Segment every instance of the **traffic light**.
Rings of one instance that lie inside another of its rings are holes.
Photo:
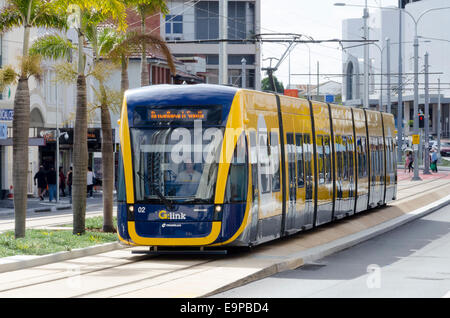
[[[420,114],[418,115],[419,123],[419,128],[424,128],[424,114]]]

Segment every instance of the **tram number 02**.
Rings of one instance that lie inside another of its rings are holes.
[[[141,206],[137,208],[137,212],[140,213],[145,213],[146,211],[146,207],[145,206]]]
[[[266,314],[269,310],[268,305],[267,303],[250,303],[242,302],[244,303],[237,302],[235,303],[225,303],[224,306],[225,304],[224,312],[228,312],[232,313],[237,312],[244,312],[248,313],[253,312],[253,313],[262,312],[266,312]]]

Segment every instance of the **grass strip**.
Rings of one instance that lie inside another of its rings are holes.
[[[74,235],[71,230],[48,230],[28,229],[25,238],[14,239],[14,231],[9,231],[0,233],[0,257],[4,257],[18,255],[44,255],[64,251],[69,251],[73,249],[81,248],[117,241],[117,235],[114,233],[105,233],[97,231],[87,231],[81,235]]]

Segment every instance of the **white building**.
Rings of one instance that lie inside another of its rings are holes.
[[[212,40],[219,39],[219,1],[200,1],[171,0],[167,1],[170,12],[161,23],[160,36],[168,41],[181,41]],[[260,45],[256,43],[238,43],[228,42],[227,46],[228,68],[228,84],[241,86],[242,58],[246,58],[246,87],[260,89],[261,78],[260,71]],[[228,39],[242,40],[251,39],[254,34],[260,33],[261,0],[241,0],[233,1],[229,0],[228,5]],[[206,60],[206,83],[219,84],[219,43],[181,43],[168,45],[175,56],[185,57],[190,56],[204,56]]]
[[[413,43],[415,31],[415,24],[412,17],[417,21],[417,31],[419,38],[419,107],[423,112],[424,106],[424,56],[428,51],[429,57],[430,126],[432,135],[437,133],[437,83],[439,77],[441,82],[441,100],[442,104],[441,119],[441,132],[444,137],[450,137],[449,106],[450,96],[450,65],[446,60],[450,53],[450,36],[448,32],[450,25],[450,2],[446,0],[423,0],[421,1],[404,1],[403,6],[405,11],[402,15],[402,87],[404,107],[404,115],[403,122],[406,133],[410,132],[409,123],[412,119],[414,94],[413,88],[414,76],[414,57]],[[386,38],[390,38],[390,72],[392,111],[396,117],[397,112],[398,90],[399,30],[399,9],[395,7],[388,7],[381,9],[369,9],[369,40],[378,40],[377,46],[373,44],[369,45],[370,75],[369,86],[371,107],[377,107],[381,99],[385,108],[387,100],[387,59]],[[363,97],[364,65],[363,56],[363,46],[345,49],[342,56],[343,60],[343,87],[342,91],[344,103],[351,105],[361,105]],[[363,18],[358,19],[348,19],[343,21],[343,39],[361,39],[363,35]],[[383,54],[383,60],[380,59],[381,50]],[[343,48],[351,45],[347,44]]]
[[[29,81],[30,99],[30,115],[28,189],[29,195],[37,195],[37,189],[34,185],[33,178],[40,165],[51,166],[56,166],[56,151],[55,130],[57,121],[59,127],[71,134],[71,129],[73,129],[76,104],[76,85],[63,83],[55,81],[56,75],[54,68],[55,61],[43,61],[42,65],[43,73],[40,83],[32,77]],[[17,85],[11,85],[0,93],[0,123],[8,125],[8,134],[6,139],[0,139],[0,199],[4,199],[12,185],[12,122],[14,98]],[[19,58],[22,54],[23,40],[23,28],[15,28],[5,33],[0,35],[0,66],[12,65],[18,71]],[[60,164],[66,172],[71,164],[72,150],[71,141],[61,137],[60,157]],[[52,32],[47,29],[33,28],[30,33],[30,46],[39,37]],[[66,35],[76,46],[77,38],[75,30],[69,30]],[[93,117],[89,127],[100,127],[98,115]],[[87,89],[88,103],[93,101],[94,97],[92,91]],[[87,80],[87,88],[92,84],[91,80]],[[0,8],[5,5],[5,1],[0,1]],[[87,63],[91,63],[88,56]]]

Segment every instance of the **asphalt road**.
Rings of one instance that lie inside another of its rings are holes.
[[[392,298],[401,297],[408,298],[445,297],[450,298],[450,205],[435,212],[368,241],[324,258],[314,263],[306,264],[294,270],[283,272],[272,276],[214,296],[214,297],[257,298],[271,297],[296,298],[310,297],[317,298],[336,298],[357,297],[372,298],[383,297]]]

